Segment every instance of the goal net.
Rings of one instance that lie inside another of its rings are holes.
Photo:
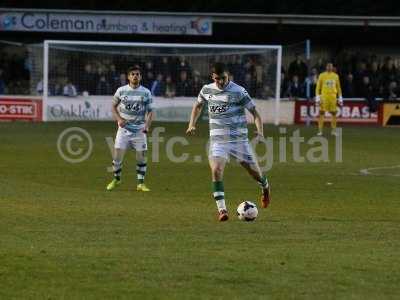
[[[223,62],[229,67],[230,79],[246,88],[249,93],[254,99],[274,101],[275,123],[279,122],[279,112],[282,46],[260,45],[183,44],[124,43],[110,42],[57,41],[44,41],[43,100],[50,103],[62,97],[83,97],[89,103],[103,96],[113,95],[118,87],[127,84],[126,71],[130,66],[139,65],[142,70],[142,85],[150,89],[153,95],[158,101],[179,103],[188,98],[192,99],[197,96],[202,86],[211,82],[210,71],[212,64],[216,62]]]

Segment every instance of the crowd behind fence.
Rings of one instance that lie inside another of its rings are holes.
[[[209,74],[200,71],[188,61],[184,55],[175,57],[164,56],[158,57],[143,57],[135,62],[127,60],[122,55],[116,59],[97,60],[88,55],[78,61],[72,56],[56,67],[49,70],[49,95],[75,96],[80,94],[97,95],[112,95],[118,87],[127,83],[125,71],[133,63],[141,65],[142,71],[142,84],[151,90],[153,95],[170,98],[184,96],[193,97],[197,95],[203,84],[210,82]],[[375,54],[355,53],[341,51],[330,59],[314,57],[311,64],[307,64],[302,55],[298,54],[292,61],[285,59],[288,63],[283,65],[281,77],[281,96],[291,98],[305,98],[312,99],[315,95],[315,88],[319,74],[325,70],[325,66],[328,60],[333,62],[337,72],[340,76],[343,94],[344,98],[353,98],[358,97],[367,99],[381,98],[392,100],[400,98],[400,59],[390,56],[379,56]],[[42,68],[42,61],[34,61],[32,47],[24,45],[14,45],[0,43],[0,95],[15,95],[34,94],[39,95],[43,93]],[[269,99],[274,97],[274,87],[265,83],[264,76],[273,76],[276,65],[272,64],[265,66],[261,60],[255,55],[231,56],[227,62],[230,73],[230,79],[245,87],[254,98]],[[39,75],[34,70],[40,69]],[[36,54],[40,59],[42,54]]]

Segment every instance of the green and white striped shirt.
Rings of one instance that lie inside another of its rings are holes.
[[[120,116],[128,121],[124,128],[128,130],[133,132],[137,132],[144,128],[145,120],[146,113],[152,111],[152,97],[151,93],[146,87],[140,86],[134,89],[129,85],[122,86],[118,88],[114,96],[113,101],[114,104],[118,104],[118,109]]]
[[[210,138],[211,142],[228,142],[247,141],[248,139],[247,119],[246,118],[245,109],[249,110],[254,109],[255,105],[254,101],[251,99],[247,91],[242,87],[231,81],[230,81],[224,89],[222,90],[217,87],[215,83],[204,85],[199,94],[197,101],[201,103],[207,102],[208,106],[209,120]]]

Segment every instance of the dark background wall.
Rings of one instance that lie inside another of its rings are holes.
[[[99,0],[62,0],[58,1],[50,0],[1,0],[0,7],[33,8],[85,9],[100,10],[129,10],[136,11],[140,10],[153,11],[210,12],[262,13],[287,14],[322,14],[345,15],[389,15],[393,16],[400,15],[400,8],[399,1],[393,0],[374,1],[370,0],[331,0],[327,1],[319,0],[298,1],[282,0],[277,1],[259,0],[223,0],[197,0],[185,1],[171,0],[167,1],[153,0],[140,1],[124,0],[103,1]]]
[[[400,28],[354,27],[317,26],[275,25],[245,24],[231,24],[213,23],[213,36],[166,36],[146,35],[84,34],[0,32],[0,39],[14,40],[26,42],[39,42],[45,39],[105,40],[155,42],[211,43],[270,44],[289,44],[310,39],[315,44],[328,45],[338,47],[349,44],[368,45],[400,45]],[[400,16],[400,1],[342,0],[335,0],[325,1],[321,0],[297,1],[279,0],[281,1],[251,0],[245,1],[241,0],[219,1],[215,0],[199,1],[156,0],[137,1],[115,0],[111,1],[91,0],[61,0],[57,1],[51,0],[0,0],[0,7],[25,8],[74,9],[136,11],[206,12],[288,14],[316,14],[351,15],[381,15]]]
[[[223,43],[246,44],[281,44],[285,45],[309,39],[315,44],[339,47],[339,48],[349,44],[366,45],[380,45],[387,46],[400,44],[400,28],[366,27],[308,26],[282,25],[233,24],[228,24],[214,23],[212,36],[147,35],[113,34],[90,34],[35,32],[0,32],[0,39],[18,41],[27,43],[34,42],[39,42],[45,39],[97,40],[110,41],[151,42],[160,42],[203,43]]]

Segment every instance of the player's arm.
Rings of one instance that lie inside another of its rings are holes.
[[[199,94],[197,99],[193,105],[191,113],[191,115],[187,130],[186,131],[187,134],[194,134],[196,129],[196,125],[197,121],[201,114],[204,104],[206,100],[202,90],[201,90]]]
[[[316,84],[315,100],[315,101],[318,106],[320,102],[321,88],[322,90],[323,80],[321,74],[318,77],[317,86]]]
[[[153,106],[153,101],[151,97],[151,95],[149,99],[149,100],[146,106],[145,124],[145,126],[143,130],[144,133],[146,133],[148,132],[150,128],[154,117]]]
[[[196,125],[197,121],[201,114],[204,104],[204,102],[202,102],[196,101],[193,105],[191,113],[191,115],[187,130],[186,131],[187,134],[194,134],[194,133],[196,129]]]
[[[242,100],[241,100],[245,108],[250,112],[254,119],[254,121],[256,128],[258,137],[264,137],[263,128],[263,122],[254,102],[246,90],[243,90],[243,96]]]
[[[262,119],[258,111],[255,106],[247,110],[252,114],[252,116],[254,117],[254,121],[256,128],[258,137],[264,137],[263,128],[263,124]]]
[[[144,133],[148,133],[149,130],[151,126],[154,116],[154,112],[152,111],[148,112],[147,111],[145,118],[145,126],[143,130]]]
[[[337,74],[336,87],[336,88],[338,96],[338,103],[341,107],[343,104],[343,100],[341,86],[339,77]]]
[[[120,116],[120,115],[117,108],[120,102],[120,99],[118,93],[118,89],[117,91],[113,98],[112,105],[112,113],[114,117],[114,118],[117,122],[119,127],[124,127],[126,123],[126,120]]]

